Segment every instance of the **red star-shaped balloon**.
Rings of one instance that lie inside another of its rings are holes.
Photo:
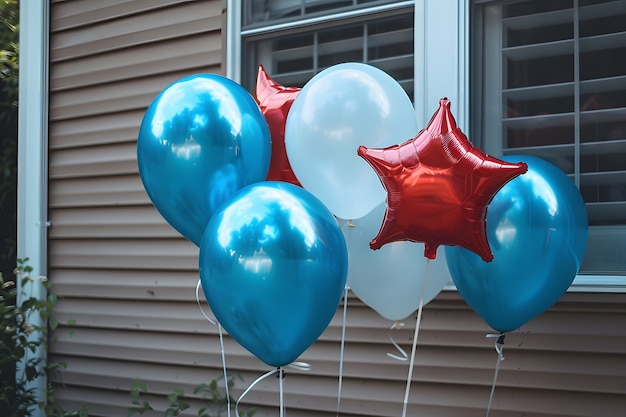
[[[269,172],[268,170],[267,180],[288,182],[300,186],[301,185],[293,172],[287,156],[284,139],[286,120],[289,111],[296,97],[300,91],[300,88],[294,87],[285,87],[272,80],[260,64],[258,70],[257,81],[255,91],[255,98],[268,124],[271,136],[272,145]]]
[[[425,246],[424,256],[435,260],[437,247],[441,245],[454,245],[463,247],[476,253],[486,262],[493,260],[486,233],[486,221],[487,207],[497,192],[510,180],[527,171],[526,163],[509,163],[490,156],[473,146],[458,127],[450,110],[450,101],[445,98],[440,100],[440,106],[425,129],[414,138],[402,144],[382,149],[369,149],[360,145],[358,152],[375,170],[388,193],[385,217],[379,233],[370,243],[371,249],[378,249],[389,242],[400,241],[424,242]]]

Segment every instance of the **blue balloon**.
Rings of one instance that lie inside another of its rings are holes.
[[[163,90],[150,105],[145,114],[139,131],[137,143],[137,156],[139,171],[144,186],[154,205],[169,224],[195,244],[199,245],[205,228],[210,218],[217,208],[237,191],[245,186],[265,179],[269,168],[271,149],[269,128],[254,98],[242,87],[230,79],[214,74],[197,74],[180,79]]]
[[[507,183],[494,197],[488,208],[486,220],[488,240],[495,258],[489,264],[473,253],[460,247],[446,247],[446,258],[450,274],[459,292],[471,308],[495,330],[505,332],[514,330],[551,307],[568,289],[580,268],[586,248],[588,236],[588,221],[584,202],[577,188],[565,173],[549,162],[535,157],[519,155],[502,158],[510,162],[522,161],[528,163],[528,172]]]
[[[344,237],[333,215],[319,200],[306,190],[286,182],[261,182],[244,188],[216,211],[207,226],[200,246],[199,267],[203,291],[210,307],[222,326],[235,340],[269,366],[282,366],[291,363],[315,341],[326,328],[337,310],[347,279],[348,255]]]

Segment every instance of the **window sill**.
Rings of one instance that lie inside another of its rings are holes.
[[[620,275],[577,275],[577,276],[567,292],[603,292],[622,293],[626,293],[626,276]]]

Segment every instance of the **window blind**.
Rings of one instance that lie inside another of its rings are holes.
[[[267,0],[263,1],[253,0],[244,0],[242,21],[244,27],[248,27],[256,25],[262,26],[282,20],[297,19],[316,15],[338,13],[348,10],[353,10],[368,7],[393,3],[395,0]]]
[[[274,80],[283,85],[301,87],[317,73],[333,65],[344,62],[364,62],[382,69],[399,82],[412,99],[414,86],[413,29],[414,24],[413,9],[405,7],[375,14],[368,13],[314,25],[294,26],[288,30],[274,31],[244,37],[243,48],[243,85],[251,91],[254,87],[257,67],[261,64]],[[249,9],[254,2],[250,2],[244,11]],[[287,2],[280,2],[284,6]]]
[[[529,154],[549,160],[569,175],[579,188],[586,202],[590,225],[595,227],[590,234],[590,247],[585,260],[589,272],[606,271],[608,258],[600,252],[610,250],[608,241],[613,247],[618,234],[618,249],[626,247],[626,1],[572,0],[493,2],[480,9],[482,25],[474,31],[473,46],[480,61],[480,79],[475,81],[481,98],[478,131],[488,152],[498,154]],[[625,261],[612,262],[610,272],[626,273]]]

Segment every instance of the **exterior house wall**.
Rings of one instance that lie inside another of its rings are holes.
[[[136,137],[145,109],[163,88],[183,76],[200,72],[225,74],[225,1],[141,0],[64,0],[51,3],[49,159],[49,275],[59,299],[56,315],[63,324],[75,319],[76,325],[62,325],[54,333],[49,352],[51,360],[67,362],[68,367],[56,376],[56,397],[66,408],[79,407],[84,401],[92,416],[125,416],[131,403],[130,388],[138,377],[149,389],[154,407],[163,411],[170,387],[180,387],[189,393],[195,385],[221,375],[221,352],[217,329],[204,319],[196,303],[197,249],[169,227],[152,206],[138,176],[135,152]],[[623,293],[568,293],[551,310],[507,336],[491,414],[495,417],[531,416],[540,417],[622,417],[626,408],[626,297]],[[484,336],[492,331],[468,307],[456,292],[447,290],[426,306],[421,324],[408,415],[473,417],[485,415],[497,358],[492,341]],[[340,415],[350,416],[400,416],[409,364],[386,356],[394,350],[388,337],[391,324],[352,296],[348,300]],[[300,359],[311,364],[309,372],[288,368],[284,382],[286,411],[291,417],[336,415],[343,310],[341,306],[327,331]],[[235,388],[234,397],[269,368],[226,336],[225,349],[228,368],[244,377]],[[246,397],[242,408],[258,407],[257,416],[278,415],[278,381],[272,377],[258,384]],[[409,353],[416,317],[406,319],[404,329],[394,331],[394,337]]]

